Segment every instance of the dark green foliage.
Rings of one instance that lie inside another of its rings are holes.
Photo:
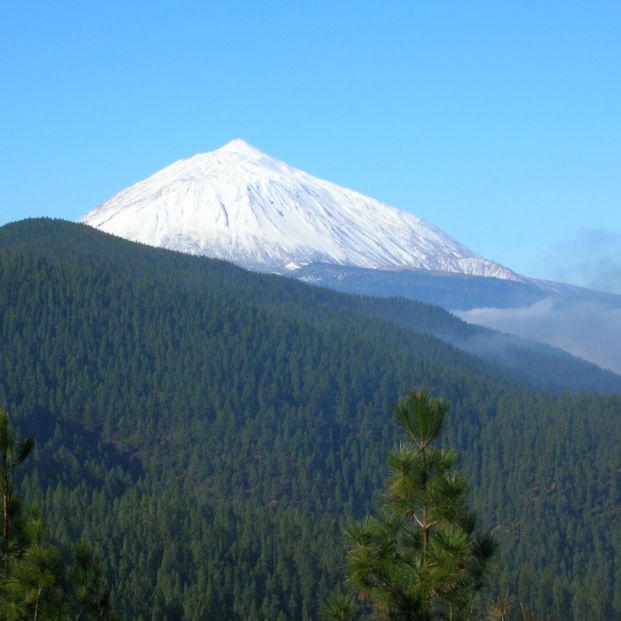
[[[389,452],[386,492],[379,514],[349,524],[345,530],[347,550],[346,561],[348,582],[355,597],[379,619],[416,619],[423,621],[435,619],[472,620],[481,617],[483,608],[479,599],[490,560],[495,550],[495,543],[489,535],[476,533],[476,519],[465,504],[468,488],[463,478],[452,471],[456,458],[455,451],[434,446],[442,430],[448,409],[447,402],[429,398],[425,390],[408,391],[395,408],[396,423],[403,429],[405,440]],[[327,618],[334,619],[352,617],[351,599],[329,600]]]
[[[7,621],[15,621],[28,618],[35,618],[43,620],[53,620],[62,618],[60,611],[64,606],[63,579],[63,570],[58,553],[55,548],[44,545],[42,539],[43,523],[41,519],[31,515],[25,522],[21,539],[23,543],[12,546],[10,568],[0,582],[0,618]]]
[[[14,506],[16,501],[13,490],[13,470],[24,462],[34,447],[34,441],[31,437],[17,442],[9,423],[8,415],[0,410],[0,496],[2,500],[2,516],[3,520],[2,541],[2,560],[4,579],[8,578],[10,569],[10,558],[13,552],[11,548],[11,542],[17,542],[18,538],[14,532],[15,526],[13,518]]]
[[[24,462],[35,446],[32,437],[16,442],[7,413],[0,411],[0,453],[3,505],[3,528],[4,538],[2,571],[0,575],[0,618],[4,621],[19,621],[30,618],[40,621],[58,621],[68,619],[84,621],[109,619],[109,594],[100,569],[86,543],[81,542],[76,546],[74,562],[68,566],[63,564],[58,549],[43,542],[44,521],[32,510],[28,516],[22,515],[21,504],[13,484],[13,469]]]
[[[62,544],[88,539],[112,588],[111,603],[123,619],[312,619],[342,574],[341,522],[344,516],[357,519],[369,512],[385,480],[385,454],[396,438],[389,412],[396,396],[412,385],[426,385],[452,402],[452,415],[446,424],[446,442],[461,454],[460,468],[473,485],[472,500],[501,544],[496,581],[500,595],[508,589],[543,618],[607,619],[621,614],[621,580],[614,559],[621,557],[619,454],[621,396],[550,397],[511,380],[507,374],[408,326],[376,320],[363,298],[350,298],[276,277],[247,273],[228,264],[139,246],[75,224],[33,220],[0,228],[0,405],[12,413],[21,434],[35,437],[37,460],[26,461],[20,486],[25,497],[40,504],[51,542]],[[420,306],[420,329],[437,310]]]
[[[79,541],[74,548],[73,562],[67,573],[66,580],[67,601],[71,602],[71,609],[72,618],[81,621],[93,621],[109,618],[109,601],[110,593],[101,568],[96,561],[88,544],[84,541]]]

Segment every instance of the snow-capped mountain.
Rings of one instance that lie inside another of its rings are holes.
[[[234,140],[217,150],[178,161],[146,179],[124,190],[81,218],[81,222],[130,240],[189,253],[225,259],[252,269],[280,272],[315,263],[324,263],[378,269],[419,269],[493,277],[508,280],[522,280],[514,272],[474,253],[428,222],[358,193],[312,176],[258,150],[242,140]]]
[[[189,253],[221,258],[255,270],[285,273],[296,279],[345,292],[374,296],[400,296],[439,305],[459,313],[467,320],[546,342],[621,373],[617,344],[621,298],[559,284],[523,277],[496,263],[480,257],[426,221],[368,197],[317,178],[269,156],[241,140],[235,140],[217,150],[181,160],[125,190],[82,217],[79,221],[126,239]]]

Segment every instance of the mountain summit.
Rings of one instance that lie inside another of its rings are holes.
[[[221,258],[255,270],[282,272],[314,263],[325,263],[377,269],[418,269],[486,276],[512,280],[521,279],[507,268],[479,256],[424,220],[356,192],[312,176],[264,153],[242,140],[236,139],[216,150],[179,161],[126,189],[80,218],[80,222],[127,239],[193,254]]]

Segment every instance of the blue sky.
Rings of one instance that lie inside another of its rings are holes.
[[[126,186],[145,177],[177,159],[212,150],[237,137],[308,172],[362,192],[427,219],[479,253],[528,275],[569,281],[621,292],[621,3],[617,2],[216,2],[4,2],[0,12],[0,223],[40,215],[75,219]]]

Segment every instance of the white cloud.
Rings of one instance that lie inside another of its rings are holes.
[[[583,301],[571,304],[548,298],[527,306],[506,309],[490,308],[479,308],[467,311],[456,311],[455,314],[466,321],[502,331],[533,339],[565,350],[572,354],[621,374],[621,307],[609,305],[595,301]]]

